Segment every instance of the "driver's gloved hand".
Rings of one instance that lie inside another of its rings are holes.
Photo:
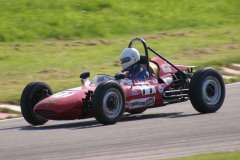
[[[125,77],[125,73],[123,72],[118,72],[118,74],[117,72],[115,76],[114,76],[116,80],[120,79],[124,79]]]

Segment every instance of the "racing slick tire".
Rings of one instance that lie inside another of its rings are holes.
[[[130,114],[140,114],[147,110],[146,108],[142,108],[144,109],[140,109],[128,111]]]
[[[125,94],[121,86],[116,82],[111,82],[107,81],[109,82],[103,82],[98,85],[94,93],[92,102],[93,110],[94,115],[97,121],[105,125],[110,124],[115,124],[122,116],[125,109],[125,105],[126,101]]]
[[[33,125],[41,125],[47,122],[48,120],[44,118],[37,116],[33,111],[34,106],[40,101],[42,100],[53,93],[52,90],[49,85],[43,82],[39,82],[35,81],[30,83],[24,88],[21,98],[20,107],[21,105],[21,111],[24,118],[27,122]]]
[[[197,111],[201,113],[212,113],[217,111],[222,105],[224,101],[225,95],[225,85],[223,79],[221,75],[216,69],[209,67],[205,67],[196,71],[193,75],[190,82],[189,87],[189,95],[192,105],[195,109]]]

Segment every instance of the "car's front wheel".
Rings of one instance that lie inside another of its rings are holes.
[[[33,109],[34,107],[37,103],[53,93],[52,90],[49,85],[43,82],[37,82],[36,81],[29,83],[24,89],[21,98],[20,107],[21,105],[21,111],[24,118],[28,123],[35,125],[41,125],[47,122],[48,120],[38,116],[33,112]]]
[[[94,115],[97,121],[103,124],[113,124],[117,122],[122,116],[125,109],[125,94],[121,86],[116,82],[101,82],[103,83],[99,84],[94,93],[93,98],[93,105]]]
[[[210,67],[206,67],[200,69],[195,72],[191,79],[189,87],[189,94],[191,102],[193,106],[198,112],[203,113],[209,113],[216,112],[222,105],[224,101],[225,95],[225,85],[223,79],[221,75],[216,69]]]

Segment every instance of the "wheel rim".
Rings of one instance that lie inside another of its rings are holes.
[[[103,110],[105,114],[108,118],[114,118],[118,116],[121,111],[122,107],[122,97],[120,93],[117,89],[109,89],[105,94],[103,100]]]
[[[215,105],[219,100],[221,96],[221,87],[219,82],[217,78],[210,76],[211,77],[207,77],[203,84],[202,92],[203,94],[203,98],[206,104],[207,103],[209,105]]]

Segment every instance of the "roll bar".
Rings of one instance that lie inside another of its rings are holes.
[[[166,59],[158,53],[149,47],[148,48],[145,42],[142,38],[135,38],[132,40],[131,41],[128,46],[128,48],[132,48],[132,46],[135,41],[139,41],[142,42],[143,46],[144,46],[145,54],[145,55],[147,59],[147,69],[150,74],[149,60],[148,49],[154,53],[156,55],[166,62],[178,71],[186,78],[187,78],[187,75],[181,70]]]
[[[147,59],[147,69],[150,74],[149,60],[148,52],[148,48],[145,42],[142,38],[136,38],[132,40],[131,41],[128,46],[128,48],[132,48],[132,46],[135,41],[139,41],[142,42],[143,45],[145,50],[145,55]]]

